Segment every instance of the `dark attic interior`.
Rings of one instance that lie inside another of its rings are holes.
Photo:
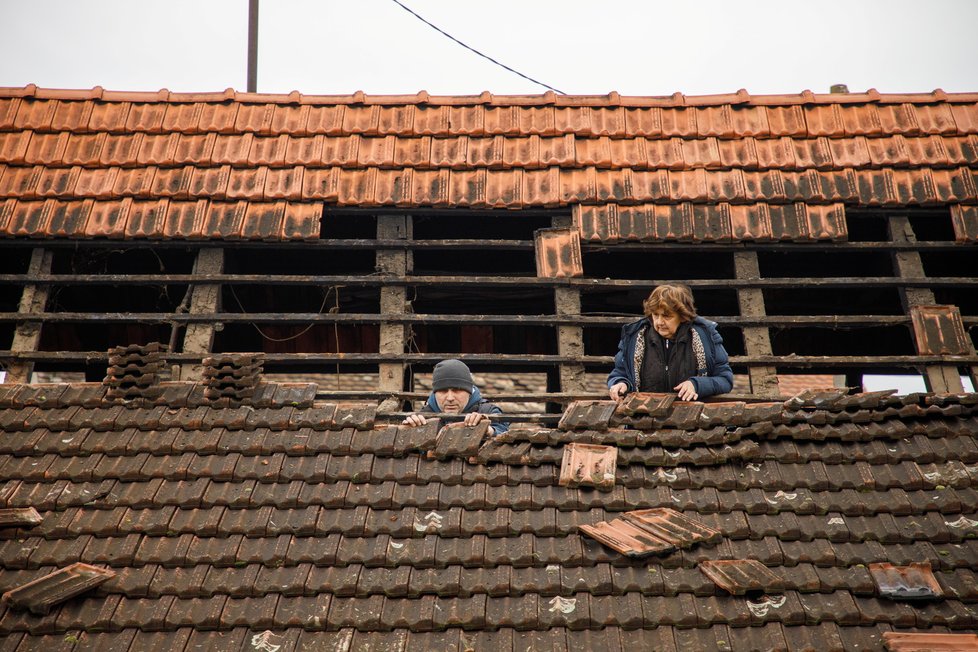
[[[0,601],[0,649],[21,650],[611,650],[898,650],[978,648],[978,298],[978,95],[945,93],[724,96],[336,96],[52,90],[0,87]],[[717,322],[736,378],[732,392],[698,402],[646,391],[613,403],[605,384],[624,324],[637,320],[651,288],[668,282],[690,286],[700,315]],[[429,395],[433,365],[447,357],[465,360],[486,397],[501,406],[512,427],[502,435],[447,415],[416,428],[401,423]],[[922,376],[926,392],[867,391],[868,375]]]

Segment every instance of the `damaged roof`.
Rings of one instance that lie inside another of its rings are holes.
[[[209,396],[198,384],[173,382],[158,393],[127,399],[109,396],[103,384],[0,385],[0,508],[36,508],[42,521],[0,530],[0,593],[11,590],[78,562],[112,570],[116,577],[41,614],[0,606],[0,633],[7,649],[34,649],[67,641],[77,649],[354,649],[753,649],[876,649],[903,644],[896,634],[957,635],[941,643],[966,647],[978,625],[978,395],[805,393],[788,402],[708,404],[636,400],[619,413],[588,403],[559,429],[524,423],[478,447],[451,444],[436,422],[417,428],[386,424],[370,405],[316,404],[302,388],[260,383],[254,397]],[[582,527],[622,518],[638,526],[658,521],[674,542],[670,551],[635,559],[582,534]],[[616,450],[611,490],[560,484],[565,448],[572,443]],[[893,590],[893,577],[917,578],[928,567],[936,584],[930,594]]]
[[[18,237],[301,240],[318,237],[321,206],[528,208],[579,206],[575,219],[586,240],[845,240],[844,206],[952,205],[957,238],[972,242],[977,234],[978,95],[943,93],[748,95],[625,97],[615,93],[599,96],[431,96],[426,93],[408,96],[323,96],[234,93],[146,93],[42,89],[32,86],[0,90],[0,234]]]

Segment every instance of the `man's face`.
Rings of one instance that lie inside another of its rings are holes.
[[[651,320],[655,329],[663,338],[669,339],[673,338],[681,322],[679,315],[665,308],[660,307],[652,312]]]
[[[456,414],[460,413],[470,399],[471,393],[463,389],[451,388],[437,390],[434,392],[436,401],[441,411],[448,414]]]

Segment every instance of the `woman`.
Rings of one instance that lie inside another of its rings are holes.
[[[609,397],[619,403],[629,391],[666,393],[676,391],[680,400],[689,401],[729,392],[733,384],[733,375],[723,343],[714,323],[697,316],[691,292],[687,287],[679,285],[663,285],[654,289],[643,303],[645,318],[623,327],[614,368],[608,377]]]

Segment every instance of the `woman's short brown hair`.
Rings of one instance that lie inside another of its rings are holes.
[[[667,310],[678,315],[683,323],[691,321],[697,316],[692,293],[687,286],[675,284],[677,285],[661,285],[655,288],[643,303],[644,312],[646,317],[651,318],[653,312],[657,310]]]

